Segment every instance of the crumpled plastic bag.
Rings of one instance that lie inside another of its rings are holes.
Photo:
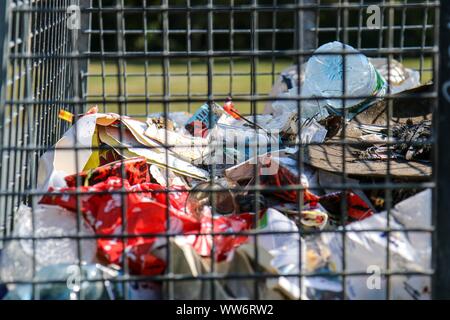
[[[432,225],[432,189],[427,189],[398,203],[391,211],[391,215],[405,228],[413,229],[416,228],[430,228]],[[406,234],[411,243],[412,243],[420,258],[420,265],[427,268],[431,268],[432,246],[432,234],[427,232],[415,232],[411,231]]]
[[[319,236],[329,248],[331,253],[331,260],[339,273],[343,269],[342,262],[345,257],[347,272],[362,273],[367,275],[349,275],[345,276],[346,288],[346,296],[350,299],[387,299],[387,278],[380,274],[387,271],[386,261],[387,257],[387,234],[383,231],[357,232],[364,230],[387,229],[387,213],[383,212],[372,216],[362,221],[355,222],[346,226],[345,242],[346,250],[343,258],[343,241],[341,233],[324,233]],[[395,273],[408,272],[415,272],[419,273],[427,271],[427,266],[421,265],[422,260],[414,244],[410,242],[407,236],[408,232],[392,231],[389,238],[389,256],[390,260],[389,271]],[[431,299],[431,277],[418,275],[393,275],[389,278],[390,284],[390,299]],[[403,229],[391,216],[389,227],[395,229]]]
[[[118,275],[118,271],[98,264],[84,264],[80,267],[76,264],[54,264],[42,268],[36,275],[36,280],[44,282],[48,281],[51,283],[46,283],[36,284],[34,298],[33,295],[33,288],[32,284],[18,284],[11,286],[11,289],[5,297],[5,300],[31,300],[32,298],[42,300],[77,300],[77,293],[84,299],[96,300],[103,299],[111,300],[119,297],[123,298],[123,292],[120,292],[120,285],[108,280]],[[62,281],[58,283],[52,283],[49,281]],[[81,278],[88,280],[81,282]]]
[[[111,113],[108,114],[94,113],[83,115],[64,135],[55,145],[52,149],[48,151],[40,158],[39,163],[37,182],[37,189],[46,191],[49,186],[60,187],[65,185],[63,177],[80,172],[85,169],[98,166],[100,163],[99,151],[91,149],[98,147],[99,142],[95,134],[97,126],[108,126],[121,118],[119,115]]]
[[[177,209],[183,203],[180,195],[175,196],[169,193],[169,204],[174,204],[168,208],[166,204],[165,193],[161,193],[163,187],[155,184],[139,184],[132,187],[128,181],[115,177],[109,177],[106,181],[98,183],[94,186],[80,187],[79,192],[85,193],[79,195],[80,209],[86,220],[93,228],[97,235],[120,235],[122,232],[130,235],[157,234],[163,234],[167,231],[166,213],[168,209],[170,217],[170,226],[169,232],[191,231],[200,228],[199,223]],[[154,246],[162,241],[164,244],[164,238],[138,236],[123,239],[119,236],[117,237],[97,238],[98,254],[110,263],[121,265],[124,251],[127,257],[130,269],[135,274],[159,274],[164,270],[165,264],[163,260],[150,253]],[[77,211],[77,202],[76,195],[72,193],[78,190],[74,187],[58,189],[58,194],[52,194],[54,189],[50,188],[50,193],[43,196],[40,203],[58,205],[72,211]],[[122,209],[126,219],[126,229],[123,231]],[[122,191],[127,191],[124,195],[118,194]]]
[[[78,235],[88,237],[92,237],[94,233],[90,226],[82,221],[79,225],[79,232],[77,232],[77,224],[76,217],[70,212],[61,207],[45,205],[36,205],[33,211],[29,206],[21,205],[15,213],[15,221],[14,225],[13,236],[19,237],[30,238],[34,235],[36,238],[43,237],[45,239],[36,239],[33,246],[33,241],[24,239],[5,241],[0,262],[0,277],[1,281],[31,281],[33,274],[33,256],[34,258],[34,267],[36,272],[47,266],[62,263],[77,263],[81,261],[91,263],[96,261],[96,247],[95,240],[91,238],[81,239],[79,243],[81,258],[78,253],[78,242],[76,238],[69,238]]]
[[[209,256],[211,252],[212,236],[204,233],[212,232],[238,232],[249,228],[251,219],[245,215],[236,215],[211,217],[204,217],[199,221],[183,211],[187,196],[187,190],[177,187],[173,187],[174,192],[167,192],[166,188],[157,184],[149,183],[142,183],[131,186],[128,181],[115,177],[109,177],[106,181],[98,183],[93,186],[79,187],[80,210],[97,235],[106,235],[110,237],[100,238],[97,241],[99,255],[111,264],[122,264],[124,252],[132,273],[149,275],[162,273],[165,268],[165,253],[153,254],[153,251],[166,245],[166,238],[158,235],[163,235],[168,232],[188,235],[194,248],[203,256]],[[57,189],[50,188],[50,193],[41,198],[41,203],[58,205],[72,211],[77,211],[76,187]],[[214,235],[215,259],[221,260],[225,259],[231,250],[247,240],[245,236],[225,235]],[[126,230],[123,230],[122,209],[126,218]],[[120,235],[122,232],[134,236],[123,239]],[[123,196],[119,193],[123,191],[127,192]]]

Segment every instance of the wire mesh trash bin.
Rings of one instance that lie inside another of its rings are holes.
[[[1,253],[0,282],[7,287],[6,299],[420,299],[449,297],[448,258],[447,178],[445,137],[448,124],[448,57],[444,57],[448,42],[443,35],[450,20],[448,4],[435,1],[207,0],[189,1],[63,0],[7,1],[0,2],[1,127],[0,224]]]

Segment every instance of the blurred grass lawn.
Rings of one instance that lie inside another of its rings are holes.
[[[159,102],[146,103],[141,101],[147,97],[151,99],[159,99],[163,98],[164,81],[162,64],[150,61],[146,67],[144,62],[127,62],[125,69],[121,67],[120,71],[121,77],[117,76],[119,69],[117,63],[109,62],[103,64],[97,61],[90,63],[88,78],[88,98],[92,101],[102,101],[104,95],[108,103],[98,103],[100,110],[106,112],[119,112],[117,101],[119,92],[119,79],[121,79],[122,94],[127,102],[122,104],[122,113],[138,117],[155,112],[162,112],[163,104]],[[168,111],[189,111],[194,112],[207,98],[208,87],[207,78],[207,66],[206,61],[195,61],[189,67],[187,62],[183,63],[177,61],[177,64],[171,62],[169,69],[170,77],[168,83],[168,90],[166,94],[172,98],[186,99],[189,95],[193,98],[201,100],[197,102],[168,102]],[[249,96],[251,89],[251,64],[248,59],[235,60],[231,68],[229,61],[214,60],[214,75],[212,81],[212,92],[218,103],[223,103],[226,96]],[[258,61],[256,71],[256,95],[265,96],[270,92],[273,82],[278,76],[281,71],[292,64],[291,60],[277,60],[273,64],[271,60]],[[419,69],[420,63],[419,59],[405,59],[403,62],[406,67]],[[251,109],[250,102],[240,102],[235,105],[243,113],[249,113]],[[422,83],[429,81],[432,76],[431,72],[424,71]],[[423,69],[431,69],[431,59],[425,59]],[[262,112],[265,102],[257,102],[257,112]]]

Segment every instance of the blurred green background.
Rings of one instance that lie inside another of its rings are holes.
[[[117,63],[103,63],[97,61],[90,63],[89,72],[97,76],[90,75],[88,90],[91,99],[102,99],[103,95],[111,101],[118,99],[119,79],[127,102],[122,104],[122,113],[138,116],[155,112],[163,111],[163,104],[158,102],[146,103],[133,101],[145,99],[146,95],[149,99],[157,99],[164,96],[162,69],[161,64],[148,63],[147,68],[144,62],[126,63],[126,77],[117,75],[119,69]],[[195,111],[207,97],[207,67],[205,63],[198,63],[192,62],[190,69],[192,74],[202,74],[188,77],[188,65],[179,63],[170,65],[169,70],[171,75],[169,81],[169,90],[166,94],[175,99],[177,97],[185,98],[190,96],[201,101],[188,103],[184,102],[167,104],[168,111]],[[250,63],[246,61],[238,61],[233,64],[232,72],[228,62],[218,62],[214,64],[214,72],[220,74],[213,77],[212,88],[215,97],[217,97],[217,102],[222,103],[231,92],[233,96],[248,96],[251,91],[252,81],[250,74]],[[262,96],[266,96],[272,88],[273,78],[272,71],[276,78],[280,71],[292,64],[291,60],[281,60],[274,64],[270,61],[262,61],[257,64],[257,70],[260,75],[255,76],[256,94]],[[108,112],[119,112],[118,103],[99,103],[100,110]],[[403,62],[406,67],[418,69],[421,61],[416,58],[407,58]],[[236,107],[243,113],[250,113],[251,107],[250,102],[235,102]],[[428,71],[423,73],[422,84],[432,79],[432,73]],[[255,111],[262,112],[265,102],[257,102]],[[431,59],[424,59],[424,68],[431,68]],[[149,76],[145,77],[146,71]]]
[[[146,60],[130,59],[123,60],[109,59],[91,61],[85,78],[88,82],[87,100],[98,102],[101,111],[119,112],[117,100],[122,98],[121,112],[131,115],[142,115],[163,110],[163,104],[157,101],[142,102],[146,99],[157,100],[165,96],[171,99],[199,99],[195,102],[172,102],[165,104],[169,111],[195,111],[208,97],[208,60],[204,58],[171,58],[167,60],[166,69],[160,55],[165,45],[168,52],[183,52],[190,51],[205,52],[208,48],[208,15],[205,11],[187,10],[187,0],[127,0],[123,2],[128,8],[155,7],[154,11],[134,10],[120,14],[114,10],[105,10],[116,6],[117,0],[93,0],[93,8],[104,8],[92,14],[91,51],[101,53],[113,53],[123,50],[129,53],[138,52],[158,53],[155,57],[150,57]],[[295,10],[229,10],[231,4],[236,8],[251,5],[254,0],[214,0],[213,5],[223,9],[212,11],[212,48],[216,51],[240,50],[251,51],[256,49],[275,52],[298,48],[295,30],[299,24]],[[212,64],[212,93],[217,102],[222,102],[229,95],[234,97],[267,96],[280,71],[296,62],[295,57],[279,58],[214,58]],[[397,48],[415,48],[434,45],[433,28],[435,13],[433,9],[399,7],[394,10],[393,46]],[[320,3],[320,9],[307,11],[315,20],[320,29],[314,34],[310,45],[312,49],[330,41],[344,39],[342,11],[332,7],[340,2],[325,0],[304,0],[305,3],[313,1]],[[347,43],[357,48],[386,48],[388,44],[388,21],[384,18],[382,30],[358,30],[358,26],[364,25],[367,15],[363,7],[348,10],[348,24]],[[431,79],[432,55],[416,54],[395,54],[394,58],[401,61],[408,67],[423,70],[422,83]],[[270,6],[281,8],[286,5],[296,4],[297,0],[257,0],[259,7]],[[242,113],[249,113],[252,108],[250,102],[237,102],[236,106]],[[189,0],[190,7],[201,8],[208,4],[208,0]],[[346,1],[351,4],[379,4],[380,1],[359,1]],[[253,106],[257,112],[261,112],[265,102],[255,102]],[[177,8],[181,10],[161,11],[161,3],[168,3],[169,8]],[[392,1],[403,4],[423,2],[422,1]],[[258,30],[253,38],[251,30],[253,24]],[[164,91],[164,72],[168,77]],[[382,9],[382,16],[387,16],[387,11]],[[369,56],[383,56],[375,53]],[[167,24],[162,23],[167,17]],[[163,35],[164,28],[168,32]],[[253,64],[256,70],[251,70]]]

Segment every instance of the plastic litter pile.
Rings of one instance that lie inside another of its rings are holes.
[[[213,266],[216,275],[250,275],[258,273],[271,275],[255,283],[251,278],[214,280],[214,298],[263,299],[383,299],[387,297],[387,278],[371,282],[373,274],[387,272],[386,262],[389,256],[391,273],[415,272],[419,275],[396,275],[390,277],[390,297],[396,299],[430,299],[430,279],[419,274],[431,269],[431,234],[402,232],[402,229],[431,227],[431,190],[422,190],[395,198],[388,216],[383,195],[374,190],[349,189],[345,191],[334,191],[332,187],[343,182],[339,161],[327,164],[315,147],[325,141],[330,142],[341,136],[341,124],[345,121],[351,130],[344,134],[365,143],[363,149],[350,151],[348,183],[356,186],[371,176],[375,182],[388,158],[383,145],[389,139],[398,139],[399,143],[391,152],[390,161],[397,161],[399,166],[418,161],[425,169],[419,173],[393,166],[393,173],[400,179],[426,176],[430,158],[430,145],[418,147],[410,142],[426,141],[430,134],[431,123],[412,120],[396,125],[393,136],[388,138],[386,125],[354,120],[380,105],[388,89],[388,73],[391,95],[420,87],[418,72],[393,62],[389,73],[384,59],[369,59],[349,46],[334,42],[321,46],[304,66],[294,66],[283,71],[270,94],[275,100],[267,104],[263,114],[244,116],[230,98],[223,105],[213,102],[204,104],[193,114],[178,112],[152,115],[143,120],[111,113],[99,113],[95,107],[76,118],[75,123],[54,146],[41,157],[38,172],[38,190],[45,193],[33,206],[21,205],[15,215],[13,235],[21,239],[8,241],[1,252],[0,279],[9,284],[3,289],[4,299],[31,299],[33,286],[22,282],[37,280],[47,283],[35,285],[35,297],[42,299],[161,299],[168,281],[131,281],[127,287],[119,279],[127,274],[139,276],[178,275],[187,280],[170,282],[175,299],[211,299],[211,282],[194,278],[210,273]],[[359,161],[372,169],[365,171],[351,168]],[[397,230],[387,234],[383,231],[357,232],[368,229],[384,229],[388,227]],[[345,277],[345,293],[342,278],[345,258],[345,271],[357,274]],[[344,93],[344,77],[346,95],[367,98],[339,99]],[[299,272],[312,275],[298,280]],[[339,53],[343,50],[352,53],[343,57]],[[307,98],[301,102],[291,100],[299,97]],[[324,149],[326,154],[332,154],[334,149]],[[34,235],[38,240],[25,240]]]

